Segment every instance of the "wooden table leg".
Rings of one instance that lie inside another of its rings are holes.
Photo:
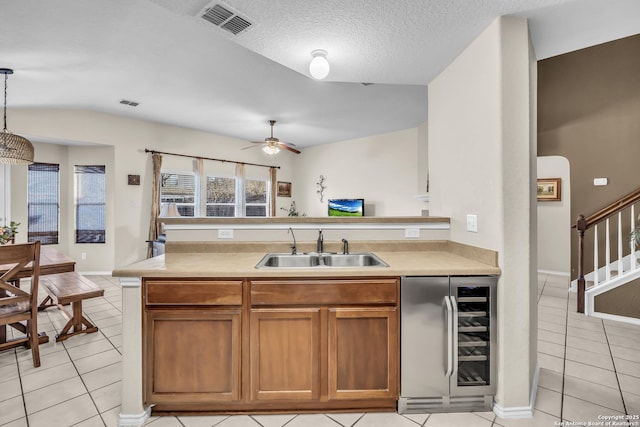
[[[98,328],[82,315],[82,300],[71,303],[72,315],[67,312],[62,305],[58,306],[63,314],[68,320],[68,321],[60,333],[56,335],[56,341],[59,342],[78,334],[98,332]]]

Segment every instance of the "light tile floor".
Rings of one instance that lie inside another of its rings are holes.
[[[152,427],[338,427],[408,427],[420,425],[428,427],[493,427],[543,427],[602,421],[599,416],[640,415],[640,327],[583,316],[575,313],[575,294],[567,294],[567,279],[542,275],[539,279],[538,308],[539,317],[538,342],[540,377],[534,418],[517,420],[497,418],[493,412],[402,415],[391,413],[375,413],[209,416],[154,417],[146,424]],[[84,308],[85,314],[101,328],[97,333],[73,337],[62,343],[55,343],[54,336],[66,321],[56,309],[49,309],[39,315],[39,330],[48,332],[52,342],[41,346],[42,367],[33,369],[30,351],[25,348],[0,352],[0,426],[22,427],[89,426],[116,426],[121,394],[121,294],[117,279],[107,276],[91,276],[92,280],[105,289],[104,297],[86,301]]]

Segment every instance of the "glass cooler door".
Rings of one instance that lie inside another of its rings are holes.
[[[454,370],[451,380],[451,395],[472,395],[491,394],[495,392],[495,313],[496,277],[451,277],[451,299],[454,309],[454,364]]]

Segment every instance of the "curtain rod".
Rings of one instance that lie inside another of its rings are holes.
[[[280,166],[274,166],[252,163],[244,162],[228,160],[206,157],[189,155],[159,151],[147,149],[145,147],[145,153],[160,154],[191,158],[196,159],[200,159],[207,160],[216,161],[224,163],[230,163],[247,165],[260,167],[280,169]]]

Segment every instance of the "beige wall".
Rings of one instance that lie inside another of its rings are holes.
[[[327,198],[365,198],[365,216],[404,216],[419,215],[426,205],[414,197],[425,192],[425,188],[419,188],[418,167],[418,127],[395,132],[347,141],[306,148],[295,162],[295,181],[292,192],[299,210],[310,216],[327,216]],[[316,190],[320,174],[325,177],[324,201],[320,202]]]
[[[537,203],[538,231],[537,241],[538,245],[538,270],[549,273],[565,275],[569,276],[570,268],[570,246],[572,231],[571,227],[572,219],[570,210],[571,190],[570,172],[569,163],[566,158],[558,156],[546,156],[537,158],[537,178],[561,178],[561,201],[543,201]]]
[[[430,190],[430,215],[451,217],[451,240],[498,251],[500,266],[503,272],[498,288],[498,377],[497,408],[507,415],[516,415],[520,409],[529,411],[536,356],[535,340],[536,334],[535,301],[536,280],[535,154],[535,63],[525,20],[503,17],[495,21],[429,85],[429,111],[428,126]],[[478,214],[478,233],[466,231],[466,214]]]
[[[538,152],[540,156],[558,155],[568,159],[571,170],[571,219],[573,223],[580,213],[589,215],[626,194],[640,187],[640,169],[636,163],[640,155],[640,54],[640,34],[548,59],[539,62]],[[585,242],[586,264],[585,272],[593,271],[591,249],[594,243],[590,239]],[[572,232],[572,278],[576,277],[577,253],[576,234]],[[593,186],[593,178],[607,177],[610,185],[599,187]]]

